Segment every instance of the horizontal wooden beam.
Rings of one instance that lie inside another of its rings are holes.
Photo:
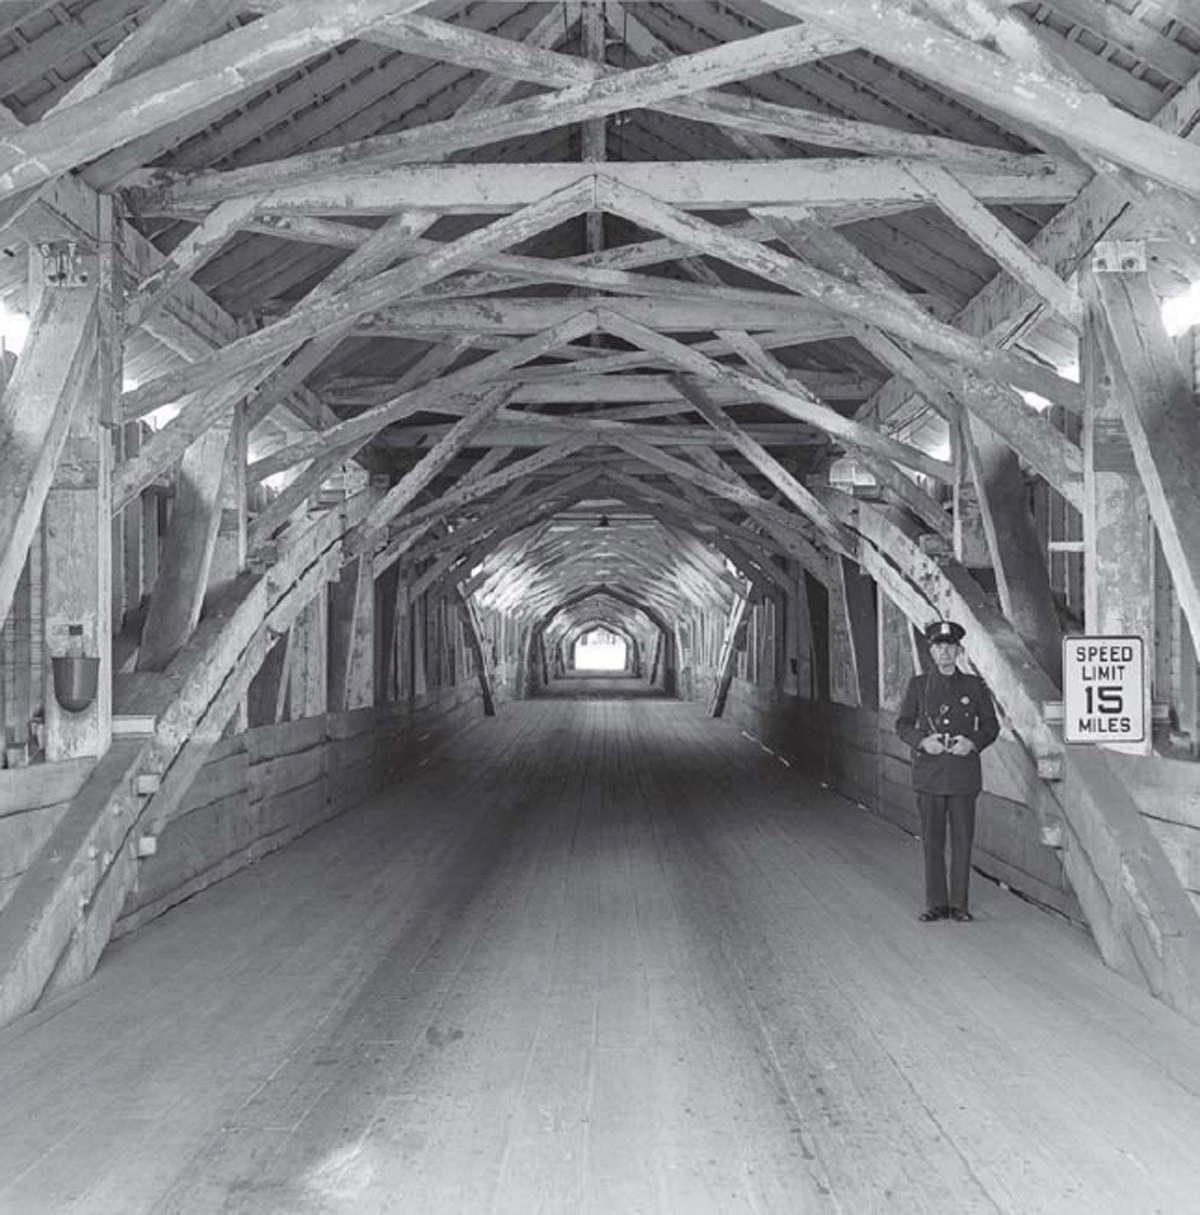
[[[875,155],[908,155],[960,166],[1022,168],[1029,157],[1000,148],[983,147],[948,138],[900,130],[874,123],[852,120],[767,102],[755,97],[714,90],[689,91],[688,95],[657,102],[638,97],[640,106],[695,121],[711,123],[741,131],[767,134],[826,147],[838,147]],[[500,76],[560,89],[622,74],[622,70],[596,62],[491,35],[413,13],[381,24],[365,35],[371,40],[406,52]],[[666,63],[676,58],[632,13],[610,3],[596,24],[607,18],[611,33],[644,62]],[[257,0],[255,7],[267,12],[281,7],[285,0]],[[837,40],[825,44],[825,56],[838,53]],[[570,22],[565,18],[557,24],[560,33]],[[581,16],[589,18],[594,10],[587,5]]]
[[[496,418],[473,437],[472,446],[521,448],[546,445],[573,433],[589,433],[598,441],[617,434],[626,434],[657,446],[691,446],[737,447],[731,437],[701,426],[687,425],[655,425],[614,421],[601,414],[587,414],[548,416],[528,415],[506,408]],[[802,447],[825,446],[827,439],[816,429],[791,423],[757,423],[740,427],[746,436],[762,447]],[[393,429],[382,441],[391,450],[428,447],[452,428],[452,423],[422,424]],[[454,414],[466,414],[472,406],[456,401],[453,405]]]
[[[930,203],[928,192],[910,174],[911,161],[901,158],[858,159],[846,158],[753,162],[701,161],[609,162],[603,167],[606,177],[670,203],[695,210],[723,210],[767,205],[831,207],[856,204],[914,207]],[[303,215],[388,215],[400,210],[428,210],[439,213],[495,213],[513,210],[589,175],[583,166],[557,163],[523,164],[502,163],[485,165],[431,164],[360,170],[344,169],[336,178],[288,188],[244,190],[260,196],[264,212]],[[1088,179],[1080,170],[1054,162],[1042,162],[1042,173],[962,172],[956,177],[978,200],[992,204],[1064,203],[1073,198]],[[216,181],[130,189],[131,202],[141,214],[203,213],[231,197],[229,184]]]
[[[488,145],[566,124],[602,118],[606,115],[818,59],[843,44],[799,25],[759,33],[671,60],[494,106],[483,112],[426,123],[394,133],[373,136],[333,148],[306,152],[287,158],[223,172],[191,175],[192,184],[202,183],[225,198],[275,185],[301,182],[344,172],[349,166],[367,163],[427,162],[457,150]],[[152,174],[152,180],[170,179],[174,175],[166,170]]]
[[[541,197],[536,203],[467,234],[437,250],[333,294],[299,304],[290,314],[258,331],[245,335],[204,359],[124,394],[124,408],[142,412],[223,380],[234,373],[292,349],[308,339],[323,334],[373,310],[393,303],[398,299],[588,209],[592,198],[591,184],[586,182]]]
[[[254,462],[247,471],[250,478],[259,480],[317,455],[331,444],[340,445],[359,438],[363,441],[393,422],[456,396],[473,399],[482,385],[498,372],[507,371],[523,362],[553,351],[595,328],[596,320],[592,311],[582,311],[570,316],[561,324],[458,370],[445,374],[428,384],[398,393],[396,397],[332,427],[318,435],[311,436]]]
[[[518,334],[542,331],[587,308],[606,307],[653,328],[669,332],[715,331],[718,327],[740,325],[746,328],[783,330],[813,342],[847,334],[846,320],[828,311],[821,303],[796,295],[779,293],[779,304],[752,304],[689,299],[662,300],[590,295],[561,299],[511,296],[485,300],[419,301],[385,308],[354,328],[360,335],[389,336]]]
[[[1041,393],[1053,401],[1073,402],[1078,410],[1082,408],[1080,387],[1026,358],[994,347],[920,312],[906,298],[901,302],[817,269],[758,242],[745,239],[674,206],[601,176],[596,183],[600,201],[608,210],[685,243],[691,243],[695,249],[787,287],[798,294],[820,300],[830,308],[861,322],[872,324],[940,354],[976,366],[995,377]]]
[[[583,368],[564,365],[557,375],[529,378],[529,369],[519,369],[496,378],[513,386],[512,404],[531,406],[586,403],[609,405],[657,402],[664,406],[664,412],[687,412],[688,404],[673,385],[669,374],[595,375]],[[785,383],[793,378],[809,391],[825,399],[860,399],[868,395],[875,381],[855,371],[827,371],[802,368],[786,374]],[[396,394],[392,382],[327,381],[322,384],[321,397],[334,408],[359,407],[377,404]],[[710,390],[710,394],[722,407],[753,400],[748,393],[739,393],[723,385]],[[607,411],[604,417],[615,416]]]

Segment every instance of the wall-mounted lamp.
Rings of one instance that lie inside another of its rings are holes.
[[[100,657],[91,657],[83,655],[83,624],[70,624],[67,628],[69,654],[52,656],[52,666],[55,696],[60,707],[66,712],[75,713],[83,712],[93,703],[97,692],[100,663]]]

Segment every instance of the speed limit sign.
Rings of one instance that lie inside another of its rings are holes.
[[[1064,718],[1064,741],[1069,743],[1142,742],[1146,737],[1144,645],[1140,636],[1073,636],[1063,640]]]

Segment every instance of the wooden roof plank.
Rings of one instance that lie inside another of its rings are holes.
[[[1174,136],[1113,106],[1102,96],[1069,89],[1039,68],[1013,62],[914,14],[895,8],[882,9],[859,0],[770,0],[775,7],[844,35],[938,84],[979,100],[1002,113],[1093,151],[1150,178],[1179,189],[1195,198],[1200,197],[1200,151]]]
[[[393,163],[441,157],[449,151],[480,146],[611,113],[765,72],[807,58],[820,57],[841,44],[835,39],[813,35],[809,29],[794,27],[648,67],[494,107],[483,119],[476,115],[430,123],[394,134],[377,136],[332,149],[304,154],[218,175],[224,195],[304,182],[330,172],[342,175],[350,165],[366,162]]]
[[[1186,84],[1200,67],[1197,56],[1185,47],[1157,30],[1149,23],[1130,14],[1117,5],[1096,0],[1039,0],[1047,9],[1092,32],[1115,46],[1127,51],[1177,84]]]
[[[346,0],[334,10],[319,0],[297,0],[290,8],[223,36],[89,98],[84,106],[66,109],[0,141],[0,197],[5,197],[92,159],[107,150],[231,96],[352,37],[390,11],[419,5],[423,0]]]

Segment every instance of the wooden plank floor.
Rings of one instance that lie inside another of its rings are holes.
[[[801,779],[728,726],[678,702],[556,700],[504,706],[396,790],[322,828],[117,943],[86,987],[0,1033],[0,1213],[172,1214],[503,1215],[795,1215],[806,1212],[1167,1213],[1200,1211],[1200,1032],[1103,968],[1086,936],[977,878],[975,925],[918,925],[918,845],[895,829]]]
[[[543,698],[588,699],[634,699],[638,698],[659,699],[665,698],[662,689],[651,685],[644,677],[637,677],[624,673],[616,673],[601,675],[579,672],[571,672],[553,678],[549,684],[539,690],[538,695]]]

